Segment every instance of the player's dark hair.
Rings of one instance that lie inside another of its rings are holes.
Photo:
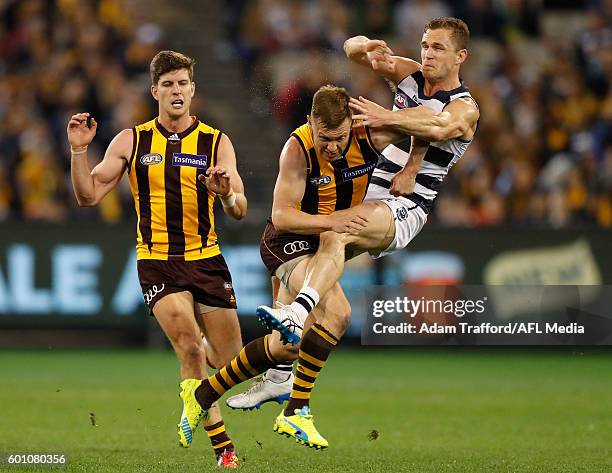
[[[330,85],[326,85],[319,88],[313,97],[311,113],[311,116],[321,121],[326,128],[336,128],[341,125],[344,120],[351,115],[349,104],[350,98],[345,88]]]
[[[430,20],[425,26],[424,33],[428,30],[442,29],[451,30],[451,36],[456,46],[457,50],[467,49],[469,41],[470,35],[469,29],[466,23],[460,19],[452,17],[441,17]]]
[[[165,50],[159,52],[153,59],[150,64],[150,74],[153,85],[157,85],[160,77],[166,73],[182,69],[187,69],[188,71],[190,80],[193,81],[193,69],[195,62],[195,60],[179,52]]]

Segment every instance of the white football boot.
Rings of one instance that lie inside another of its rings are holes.
[[[262,376],[255,378],[250,388],[243,393],[231,397],[226,400],[226,404],[233,409],[251,410],[260,408],[265,403],[274,401],[281,405],[289,399],[294,379],[293,373],[289,373],[287,380],[279,383],[274,382],[267,378],[268,372]]]
[[[277,302],[278,309],[263,305],[257,307],[256,313],[260,322],[271,330],[276,330],[280,332],[281,341],[295,345],[301,340],[304,324],[308,315],[303,317],[299,314],[289,305],[284,305]]]

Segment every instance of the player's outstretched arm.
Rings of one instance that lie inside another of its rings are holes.
[[[395,55],[384,40],[370,39],[365,36],[356,36],[346,40],[344,44],[344,51],[349,59],[363,66],[371,68],[374,72],[396,84],[403,80],[404,78],[420,69],[421,65],[417,62],[411,59]]]
[[[107,149],[103,159],[91,172],[89,168],[87,150],[96,133],[98,123],[87,113],[80,113],[72,116],[67,127],[67,136],[71,149],[71,178],[73,186],[73,190],[79,206],[93,206],[98,204],[106,194],[116,186],[124,172],[130,157],[133,139],[132,131],[128,129],[122,131],[115,137]]]
[[[298,209],[305,193],[307,173],[304,152],[296,138],[291,137],[286,143],[281,153],[279,174],[275,186],[272,213],[272,220],[274,225],[278,230],[307,235],[312,234],[317,234],[327,231],[345,232],[356,234],[365,227],[367,221],[359,215],[337,212],[333,215],[312,215]]]
[[[229,138],[223,133],[220,138],[216,166],[208,168],[205,175],[200,175],[198,178],[207,184],[208,189],[216,193],[220,199],[225,213],[235,219],[240,220],[246,216],[247,208],[247,201],[244,191],[244,186],[241,178],[237,170],[235,150]]]
[[[388,110],[365,98],[359,96],[359,100],[351,98],[350,106],[355,113],[353,119],[363,121],[366,126],[375,127],[391,127],[400,132],[409,135],[431,142],[442,141],[454,138],[461,138],[465,140],[472,140],[479,116],[478,107],[473,99],[459,98],[452,101],[442,112],[438,113],[427,107],[422,106],[394,111]]]

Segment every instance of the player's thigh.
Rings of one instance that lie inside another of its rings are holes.
[[[334,238],[339,239],[347,246],[356,253],[388,246],[395,236],[395,224],[393,215],[387,205],[379,201],[367,201],[346,211],[366,217],[368,221],[364,229],[360,231],[359,235],[341,234],[335,234],[332,232],[326,232],[321,235],[321,239]]]
[[[156,302],[153,308],[153,314],[164,332],[168,337],[173,345],[183,342],[192,344],[195,340],[199,340],[200,329],[194,315],[194,304],[192,294],[187,291],[181,291],[168,294],[164,296]]]
[[[198,315],[202,332],[206,338],[209,352],[207,355],[208,359],[216,365],[224,365],[239,353],[242,346],[241,332],[236,310],[227,308],[215,308],[215,309]]]

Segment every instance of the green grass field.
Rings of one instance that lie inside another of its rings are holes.
[[[612,472],[612,354],[608,352],[534,352],[482,350],[380,350],[360,349],[335,352],[318,383],[312,406],[320,432],[329,439],[331,448],[321,452],[306,448],[272,432],[271,423],[280,410],[276,403],[254,412],[226,412],[226,425],[239,450],[244,472],[271,472]],[[176,424],[180,414],[176,360],[171,352],[111,351],[76,352],[51,350],[36,352],[0,352],[0,453],[23,452],[65,452],[70,458],[69,472],[199,472],[216,470],[208,441],[202,429],[195,437],[193,447],[185,451],[177,446]],[[0,471],[33,471],[33,469],[3,465]],[[377,441],[368,438],[373,429],[380,433]],[[90,413],[95,415],[96,427],[91,424]]]

